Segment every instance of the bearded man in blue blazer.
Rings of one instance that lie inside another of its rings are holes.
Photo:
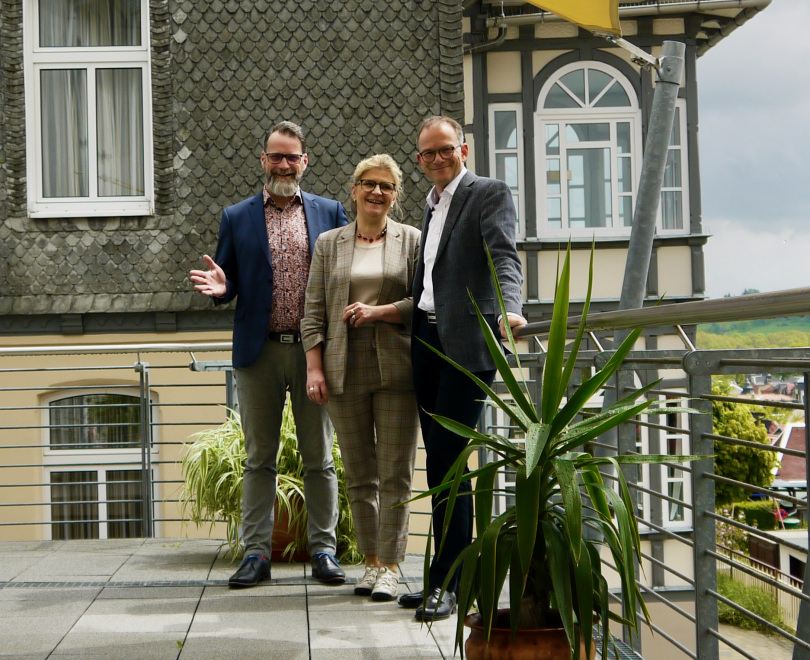
[[[505,334],[486,253],[485,243],[492,257],[506,304],[508,322],[513,329],[526,324],[522,314],[522,268],[515,244],[516,214],[509,187],[503,181],[474,175],[465,168],[468,151],[460,124],[448,116],[435,116],[424,120],[417,133],[417,161],[434,185],[429,194],[424,214],[421,246],[413,284],[414,311],[411,348],[412,368],[426,458],[428,487],[438,486],[469,441],[435,423],[430,414],[437,414],[474,427],[481,412],[484,392],[469,378],[429,350],[422,342],[434,347],[490,385],[495,377],[495,366],[487,347],[470,298],[470,293],[496,334]],[[435,549],[444,544],[442,553],[435,552],[430,567],[428,592],[403,595],[398,602],[405,607],[417,607],[415,618],[421,621],[444,620],[455,612],[459,572],[452,575],[444,595],[440,590],[458,554],[471,543],[473,528],[472,497],[457,498],[445,536],[445,494],[433,498],[432,528]],[[471,490],[466,480],[460,490]]]
[[[336,546],[335,528],[338,520],[337,481],[332,455],[333,429],[324,408],[309,400],[306,390],[306,361],[300,333],[310,261],[317,237],[325,231],[348,224],[341,203],[300,191],[299,183],[308,163],[306,141],[301,127],[287,120],[273,127],[266,137],[260,159],[267,178],[261,193],[223,210],[215,259],[203,255],[208,270],[192,270],[190,276],[196,290],[221,305],[237,298],[234,320],[232,363],[235,370],[238,399],[247,455],[244,473],[242,510],[245,559],[229,581],[230,588],[247,588],[270,579],[270,562],[277,474],[276,465],[284,403],[289,392],[304,469],[304,488],[308,514],[308,533],[313,577],[327,583],[343,583],[346,575],[335,558]]]

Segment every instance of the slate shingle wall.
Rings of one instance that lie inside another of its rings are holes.
[[[17,318],[33,315],[174,312],[209,309],[207,301],[191,292],[186,272],[200,265],[200,254],[214,251],[221,208],[257,192],[262,184],[259,156],[265,131],[282,118],[300,122],[307,132],[310,163],[302,184],[305,190],[349,202],[348,180],[358,159],[380,151],[390,152],[405,171],[404,220],[418,225],[428,185],[413,159],[415,128],[425,116],[439,112],[463,117],[461,3],[456,0],[247,0],[150,0],[156,216],[146,218],[30,219],[25,214],[25,135],[22,60],[21,0],[0,0],[2,41],[0,45],[0,279],[0,317]]]

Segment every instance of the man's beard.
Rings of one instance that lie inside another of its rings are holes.
[[[301,177],[297,173],[293,181],[279,178],[275,175],[294,173],[291,171],[270,172],[267,178],[267,183],[269,191],[274,195],[281,198],[293,197],[298,189]]]

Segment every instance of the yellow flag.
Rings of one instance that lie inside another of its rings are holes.
[[[592,32],[607,33],[617,36],[621,36],[621,31],[618,14],[619,0],[526,0],[531,4],[553,13],[562,18]]]

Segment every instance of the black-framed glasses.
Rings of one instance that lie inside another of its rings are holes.
[[[456,145],[454,146],[447,146],[437,150],[427,150],[417,153],[425,162],[433,162],[438,154],[443,160],[447,160],[453,155],[454,151],[463,145]]]
[[[379,182],[368,179],[360,179],[358,183],[362,190],[368,193],[372,193],[378,186],[382,194],[390,195],[394,193],[396,189],[396,185],[389,182]]]
[[[264,152],[266,157],[272,164],[280,164],[285,158],[289,165],[295,165],[299,163],[301,159],[305,154],[293,154],[271,153]]]

